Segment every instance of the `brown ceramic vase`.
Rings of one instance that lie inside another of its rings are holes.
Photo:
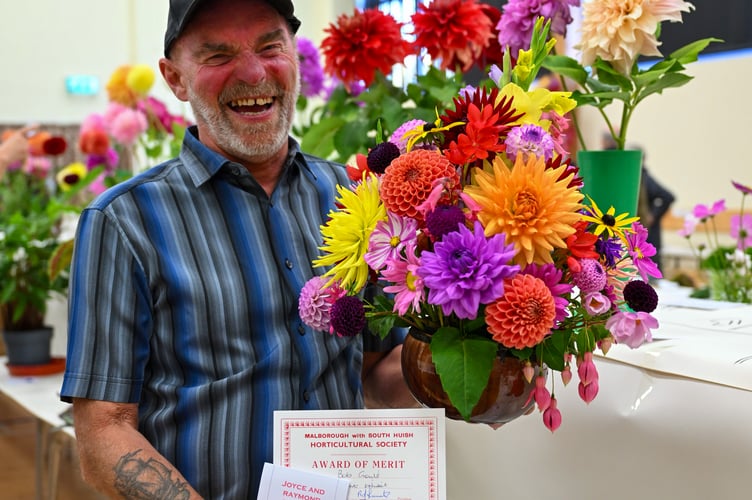
[[[534,382],[527,383],[522,371],[523,363],[514,356],[502,354],[495,359],[488,383],[473,411],[468,421],[474,423],[503,424],[513,420],[533,410],[534,402],[530,395],[535,386]],[[459,412],[451,403],[442,386],[440,378],[435,369],[430,348],[430,337],[422,333],[411,330],[407,336],[403,345],[401,361],[404,378],[409,389],[418,402],[428,408],[445,408],[447,417],[456,420],[464,420]]]

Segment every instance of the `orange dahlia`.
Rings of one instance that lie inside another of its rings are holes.
[[[532,275],[526,274],[518,274],[511,279],[505,281],[504,288],[504,295],[486,307],[486,321],[488,329],[494,340],[509,348],[521,349],[535,346],[546,336],[554,325],[554,320],[556,315],[554,298],[550,290],[542,280]]]
[[[522,155],[518,155],[513,168],[509,168],[501,157],[494,158],[492,172],[476,168],[472,185],[466,186],[465,191],[481,207],[477,217],[483,225],[487,236],[504,232],[508,242],[514,243],[516,252],[515,262],[522,265],[533,263],[543,264],[553,262],[551,252],[556,248],[566,248],[566,238],[575,232],[574,224],[582,218],[578,211],[583,208],[581,202],[584,196],[570,184],[572,174],[562,175],[565,164],[555,168],[546,168],[545,158],[532,155],[525,161]]]
[[[110,101],[116,102],[124,105],[130,107],[134,106],[138,98],[137,94],[127,85],[127,78],[131,69],[131,65],[121,65],[114,70],[109,79],[105,87]]]
[[[325,60],[325,72],[341,80],[348,89],[352,88],[352,84],[362,81],[367,86],[373,82],[377,69],[384,74],[389,73],[393,65],[402,62],[412,49],[412,45],[401,37],[401,23],[397,22],[393,17],[376,9],[368,9],[361,11],[357,8],[351,17],[343,14],[338,17],[336,24],[330,24],[324,31],[329,34],[322,42],[321,47]]]
[[[381,197],[387,209],[399,215],[415,218],[421,220],[422,216],[417,208],[429,197],[437,180],[446,179],[445,183],[446,191],[451,193],[459,184],[459,176],[457,170],[453,164],[441,154],[434,150],[414,149],[392,161],[385,171],[381,179]]]
[[[411,18],[415,29],[416,45],[426,48],[431,57],[440,61],[440,68],[454,70],[459,66],[463,72],[469,70],[473,64],[484,56],[484,51],[491,43],[493,36],[493,24],[485,9],[475,0],[435,0],[429,4],[418,3],[418,10]]]

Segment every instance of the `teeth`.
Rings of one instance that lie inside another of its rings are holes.
[[[252,106],[257,105],[261,106],[271,104],[274,100],[270,97],[264,97],[262,98],[258,98],[242,99],[233,101],[229,104],[233,107],[244,106]]]

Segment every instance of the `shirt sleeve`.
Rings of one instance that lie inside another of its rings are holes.
[[[69,289],[68,346],[65,375],[60,397],[66,402],[74,397],[121,402],[139,402],[145,363],[148,357],[150,322],[148,290],[143,271],[115,223],[102,210],[86,209],[80,218],[76,237]]]

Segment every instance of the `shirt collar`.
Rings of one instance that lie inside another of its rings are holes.
[[[222,167],[232,162],[220,154],[210,149],[199,140],[196,125],[187,128],[183,141],[180,158],[197,187],[202,185],[219,172]],[[283,170],[288,171],[290,167],[296,164],[313,174],[301,151],[299,143],[293,138],[288,137],[288,153]]]

